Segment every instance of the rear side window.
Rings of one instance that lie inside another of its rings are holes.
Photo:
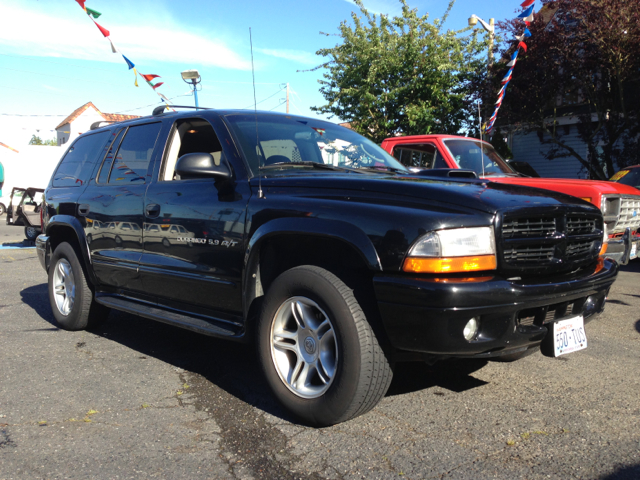
[[[108,182],[110,184],[140,184],[144,182],[154,149],[162,124],[156,123],[133,126],[128,129],[121,143],[113,162]]]
[[[101,151],[110,134],[109,130],[103,132],[79,137],[69,149],[61,162],[54,175],[52,183],[53,187],[79,187],[85,185],[89,179],[94,167],[100,156]]]

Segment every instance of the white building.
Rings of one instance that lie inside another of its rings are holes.
[[[89,131],[92,124],[99,121],[122,121],[137,118],[140,116],[133,115],[111,114],[101,112],[92,102],[88,102],[74,111],[58,125],[55,129],[57,133],[57,142],[59,146],[74,140],[78,136],[83,133]]]

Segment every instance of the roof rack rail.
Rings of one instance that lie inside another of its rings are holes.
[[[101,124],[108,124],[117,123],[117,121],[111,120],[102,120],[95,122],[90,126],[90,130],[94,130],[99,128],[103,125]]]
[[[165,109],[170,108],[172,109],[177,108],[193,109],[200,110],[205,110],[210,108],[202,107],[189,106],[175,105],[171,105],[165,104],[157,107],[153,109],[152,115],[155,116],[162,114],[165,110]]]

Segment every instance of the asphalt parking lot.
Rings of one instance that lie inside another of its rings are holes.
[[[67,332],[56,328],[48,304],[46,278],[33,248],[20,248],[23,229],[4,226],[4,216],[0,221],[0,300],[0,480],[26,478],[218,478],[227,479],[483,478],[640,479],[640,259],[624,267],[610,294],[606,313],[586,326],[589,348],[554,360],[535,354],[515,363],[448,361],[434,365],[400,364],[387,397],[371,413],[332,428],[314,429],[297,424],[274,402],[260,374],[253,348],[210,338],[131,315],[113,312],[102,326],[90,332]]]

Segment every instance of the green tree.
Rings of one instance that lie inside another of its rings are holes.
[[[53,146],[57,146],[57,139],[52,139],[43,141],[40,137],[34,134],[33,133],[32,137],[29,142],[29,145],[38,145]]]
[[[343,41],[334,47],[317,50],[317,54],[329,59],[314,70],[325,68],[320,90],[327,103],[311,109],[320,113],[334,115],[343,120],[350,122],[353,129],[377,142],[387,137],[401,134],[456,133],[473,127],[473,108],[470,81],[484,71],[484,61],[481,54],[487,47],[487,41],[479,38],[476,32],[443,30],[443,25],[456,0],[450,2],[442,18],[429,22],[428,15],[419,16],[416,9],[410,9],[405,0],[400,0],[403,15],[392,18],[368,13],[361,0],[353,0],[364,17],[352,12],[352,25],[345,21],[340,24],[338,35]]]

